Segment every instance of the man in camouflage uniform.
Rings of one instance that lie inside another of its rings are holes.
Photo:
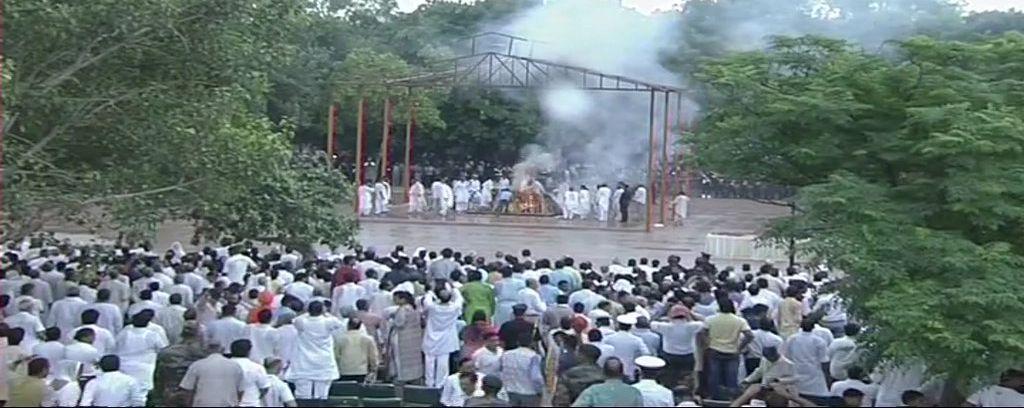
[[[191,402],[188,398],[188,392],[180,388],[179,385],[191,364],[206,357],[207,353],[203,350],[198,323],[193,320],[185,322],[181,336],[182,342],[168,347],[158,353],[154,375],[154,387],[150,393],[149,400],[156,406],[190,406]]]

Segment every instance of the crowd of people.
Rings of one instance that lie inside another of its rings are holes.
[[[518,195],[527,193],[548,196],[545,188],[538,181],[531,181],[530,185],[513,188],[511,179],[505,175],[481,181],[475,174],[469,177],[457,177],[450,181],[446,179],[435,179],[428,188],[418,178],[411,183],[408,195],[408,217],[420,217],[433,213],[443,218],[452,214],[485,213],[508,214]],[[551,196],[564,220],[595,220],[601,222],[616,220],[622,223],[629,222],[631,212],[638,219],[645,217],[648,196],[646,187],[642,185],[631,186],[620,181],[613,190],[607,183],[595,185],[595,192],[591,193],[587,185],[573,186],[564,183],[553,191]],[[389,214],[391,202],[393,198],[391,185],[384,178],[373,183],[368,182],[358,188],[359,203],[360,216],[384,216]],[[681,191],[671,202],[673,223],[680,225],[689,216],[689,197]]]
[[[135,248],[9,243],[3,255],[2,303],[0,400],[9,406],[290,406],[327,398],[333,381],[421,384],[439,389],[442,406],[696,406],[708,400],[767,406],[929,406],[938,396],[922,365],[878,365],[871,375],[860,365],[860,326],[848,317],[843,299],[830,290],[837,280],[822,268],[787,267],[783,272],[769,264],[719,270],[705,253],[687,267],[677,255],[666,260],[632,259],[600,266],[566,257],[555,259],[534,258],[528,249],[518,255],[462,253],[446,248],[436,252],[399,246],[387,251],[358,248],[306,255],[289,248],[264,252],[247,243],[225,242],[190,253],[177,244],[162,254],[145,245]],[[1024,373],[1010,370],[1001,381],[970,396],[966,401],[977,406],[1021,406]]]

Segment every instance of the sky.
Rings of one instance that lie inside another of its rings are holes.
[[[964,0],[969,11],[1003,10],[1014,8],[1020,10],[1024,10],[1024,0]],[[628,7],[636,8],[644,12],[648,12],[656,10],[669,8],[676,4],[680,3],[680,0],[623,0],[624,4]],[[426,0],[397,0],[400,10],[407,12],[413,10]]]

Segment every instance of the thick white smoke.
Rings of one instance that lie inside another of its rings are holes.
[[[681,86],[681,77],[665,69],[659,61],[660,55],[676,46],[680,29],[678,16],[646,16],[621,7],[616,0],[553,0],[518,15],[493,30],[523,37],[535,41],[530,50],[516,49],[513,53],[549,61],[671,86]],[[571,180],[574,184],[586,183],[592,187],[597,183],[642,182],[645,176],[648,150],[650,94],[642,92],[618,92],[578,89],[579,79],[571,76],[540,92],[539,97],[546,125],[538,139],[540,147],[533,146],[523,151],[523,162],[535,162],[534,154],[557,158],[562,169],[566,165],[582,165],[586,168],[578,178]],[[659,107],[656,123],[659,143],[661,139],[662,112]],[[658,95],[657,104],[663,103],[663,95]],[[673,122],[678,120],[672,107]],[[671,104],[677,104],[674,95]]]

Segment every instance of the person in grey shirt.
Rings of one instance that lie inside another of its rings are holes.
[[[451,273],[459,268],[459,264],[453,259],[453,250],[449,248],[445,248],[441,252],[442,259],[434,261],[429,267],[429,277],[433,280],[439,280],[448,281]]]
[[[238,405],[246,386],[244,379],[244,373],[240,365],[221,354],[221,346],[215,343],[205,345],[209,356],[191,364],[181,382],[180,387],[191,394],[192,406],[220,406],[233,407]]]

